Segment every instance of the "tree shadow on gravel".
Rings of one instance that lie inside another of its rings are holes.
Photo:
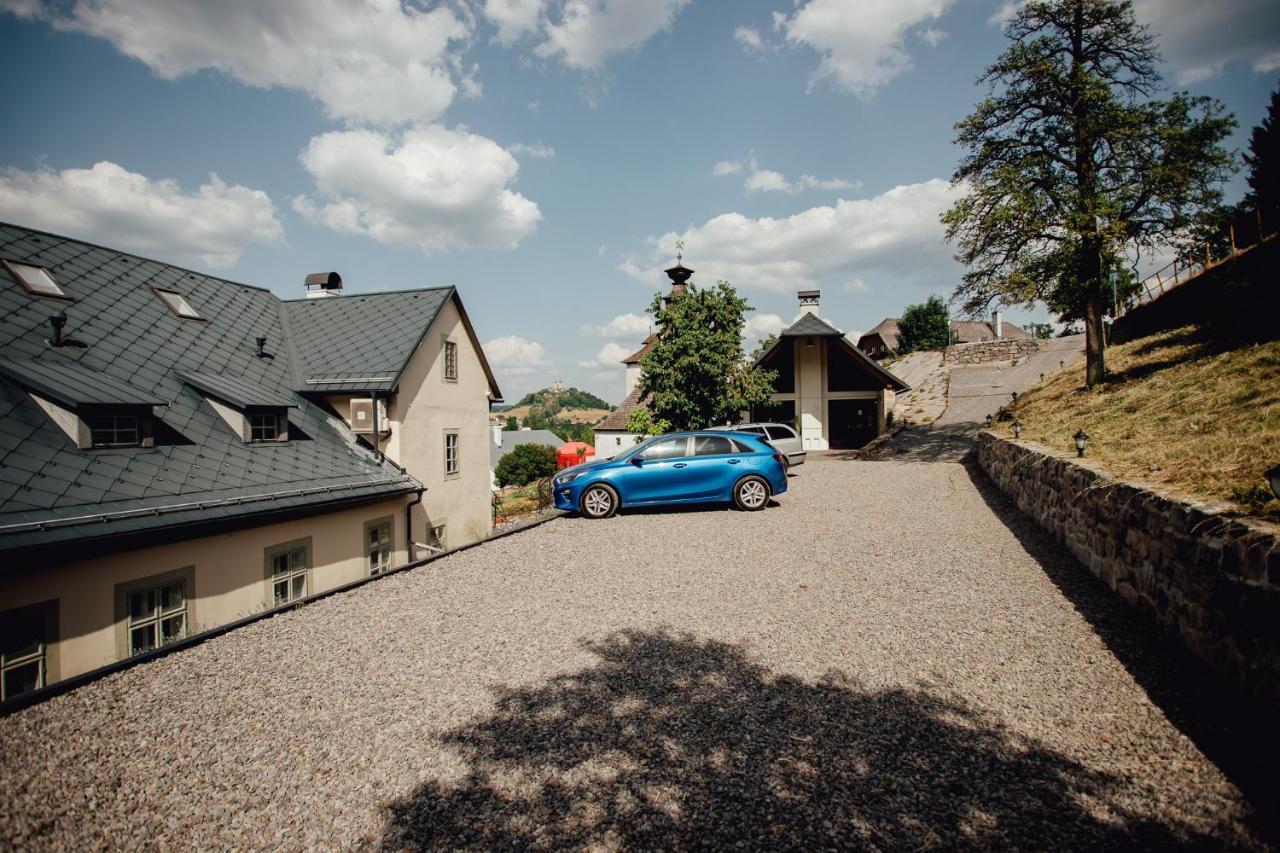
[[[1280,765],[1280,740],[1275,735],[1274,711],[1240,695],[1158,624],[1153,615],[1128,604],[1025,514],[991,481],[976,460],[970,460],[965,467],[980,496],[1083,617],[1164,715],[1228,776],[1254,806],[1255,829],[1275,846],[1280,840],[1280,787],[1275,784],[1275,768]]]
[[[658,632],[625,631],[586,645],[599,663],[535,687],[498,689],[497,708],[490,718],[442,734],[443,743],[466,759],[468,774],[456,784],[426,780],[409,797],[389,804],[383,849],[744,848],[754,849],[978,847],[1100,847],[1205,843],[1210,840],[1127,812],[1117,800],[1127,780],[1092,770],[953,700],[921,689],[865,690],[837,673],[812,683],[761,668],[733,645]],[[1083,808],[1086,801],[1106,807],[1106,818]]]

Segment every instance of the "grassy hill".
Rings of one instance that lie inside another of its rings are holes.
[[[1108,382],[1092,390],[1084,389],[1083,365],[1053,374],[1046,382],[1022,395],[1011,411],[1023,424],[1022,438],[1074,457],[1073,434],[1082,427],[1089,436],[1087,457],[1121,479],[1149,484],[1174,495],[1224,503],[1241,512],[1280,520],[1280,505],[1269,489],[1263,472],[1280,461],[1280,341],[1229,347],[1216,344],[1194,327],[1187,326],[1112,347],[1107,350]],[[1007,434],[1009,424],[999,423],[996,430]]]
[[[566,409],[557,410],[555,418],[573,423],[594,424],[605,417],[611,409],[605,408]],[[513,407],[500,413],[504,419],[509,416],[514,417],[522,422],[528,418],[531,406],[526,404]]]
[[[547,388],[527,394],[517,402],[515,408],[526,407],[536,405],[546,408],[548,403],[553,402],[559,409],[601,409],[607,412],[610,408],[609,403],[593,394],[573,387],[560,389]]]

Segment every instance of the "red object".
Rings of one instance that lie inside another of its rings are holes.
[[[557,468],[562,469],[585,462],[594,455],[594,450],[590,445],[583,442],[568,442],[558,449],[557,456]]]

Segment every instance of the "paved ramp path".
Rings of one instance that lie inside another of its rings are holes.
[[[1179,726],[1192,685],[1094,580],[958,465],[844,461],[816,455],[791,478],[792,489],[761,514],[717,510],[630,514],[600,523],[568,517],[327,599],[117,675],[0,720],[0,848],[314,848],[562,849],[1007,847],[1076,849],[1180,844],[1257,846],[1252,805]]]

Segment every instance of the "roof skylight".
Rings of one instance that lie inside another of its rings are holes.
[[[155,292],[172,312],[182,318],[199,320],[203,319],[196,310],[183,295],[174,291],[164,290],[156,288]]]
[[[70,300],[46,268],[14,261],[0,260],[0,262],[13,278],[19,282],[25,290],[34,295]]]

